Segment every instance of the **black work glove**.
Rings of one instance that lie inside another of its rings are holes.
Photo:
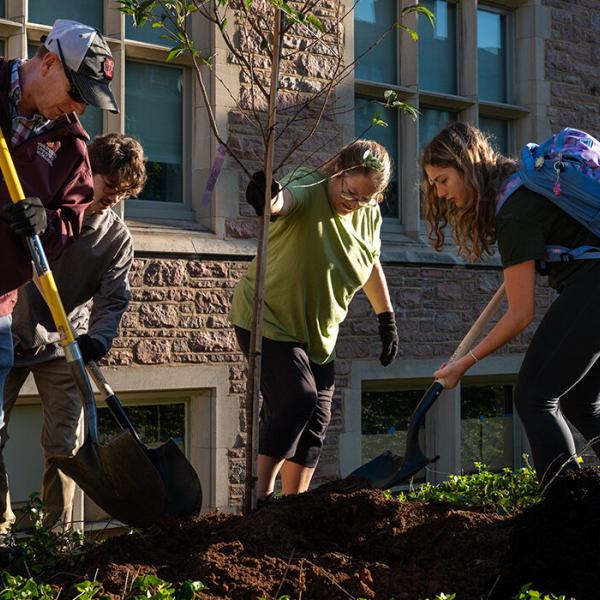
[[[387,366],[395,359],[398,349],[399,341],[394,312],[384,312],[377,315],[379,323],[379,334],[382,344],[382,351],[379,358],[380,362],[383,366]]]
[[[105,356],[107,352],[107,349],[102,342],[86,334],[83,334],[76,339],[78,344],[82,357],[84,363],[91,361],[97,362]]]
[[[35,197],[30,197],[16,203],[11,203],[6,209],[8,213],[10,221],[10,227],[16,235],[23,236],[28,236],[39,235],[45,231],[47,224],[46,210],[39,198]]]
[[[253,175],[246,189],[246,200],[254,209],[257,215],[260,216],[264,214],[266,177],[264,171],[256,171]],[[271,183],[271,198],[275,198],[281,189],[281,186],[277,180],[273,179]]]

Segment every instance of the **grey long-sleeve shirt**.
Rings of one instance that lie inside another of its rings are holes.
[[[77,241],[66,248],[60,257],[50,265],[65,309],[77,335],[87,333],[100,341],[109,349],[116,334],[121,317],[128,305],[131,295],[127,276],[133,260],[133,245],[129,229],[111,209],[97,215],[85,216],[83,229]],[[46,303],[33,282],[29,282],[19,289],[19,297],[13,313],[12,333],[15,351],[15,366],[29,366],[65,355],[58,340],[59,336]]]

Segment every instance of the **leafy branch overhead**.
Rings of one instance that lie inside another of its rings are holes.
[[[380,44],[384,37],[399,28],[418,39],[417,33],[401,22],[393,23],[354,61],[348,62],[344,52],[345,24],[353,18],[354,3],[346,10],[339,1],[305,0],[292,3],[285,0],[118,0],[122,12],[130,16],[136,26],[150,26],[160,30],[169,47],[167,60],[191,61],[207,112],[212,133],[248,176],[256,165],[247,165],[248,160],[255,163],[261,159],[260,153],[250,159],[240,145],[240,139],[231,125],[227,134],[214,115],[214,94],[209,83],[218,86],[241,127],[248,128],[261,138],[264,149],[270,138],[278,142],[274,169],[275,173],[290,160],[319,164],[341,145],[338,129],[326,126],[333,120],[353,110],[353,106],[344,106],[339,88],[353,72],[356,64],[365,54]],[[370,126],[387,126],[382,110],[403,111],[414,119],[418,113],[416,109],[403,101],[395,91],[389,90],[384,94]],[[192,24],[196,32],[200,23],[211,23],[223,40],[221,55],[215,53],[207,39],[205,48],[197,33],[192,37]],[[272,89],[269,83],[272,65],[281,62],[276,82],[277,118],[272,128],[267,126],[265,117]],[[432,21],[433,14],[423,6],[416,4],[401,10],[401,20],[411,13],[417,13]],[[233,85],[231,76],[224,74],[231,65],[239,68],[239,86]],[[276,44],[273,35],[275,18],[281,19],[281,31]],[[274,56],[274,48],[279,48],[278,57]]]

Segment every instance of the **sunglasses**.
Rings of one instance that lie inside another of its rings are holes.
[[[66,63],[59,40],[56,40],[58,46],[60,58],[62,63],[64,72],[70,85],[70,88],[67,93],[72,100],[77,103],[83,104],[87,104],[86,100],[82,97],[78,91],[70,73],[70,70]]]
[[[343,200],[357,204],[360,207],[365,207],[369,206],[372,207],[377,205],[377,201],[373,198],[360,198],[353,194],[349,192],[345,188],[345,178],[342,174],[341,183],[341,187],[340,196]]]

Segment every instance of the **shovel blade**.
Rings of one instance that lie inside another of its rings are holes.
[[[148,457],[161,478],[165,493],[164,513],[169,516],[194,516],[200,513],[202,505],[202,492],[200,480],[195,470],[175,442],[171,439],[160,447],[146,450]]]
[[[54,462],[65,474],[73,479],[93,501],[111,516],[128,525],[136,527],[147,527],[159,520],[164,513],[165,495],[163,483],[156,469],[130,433],[122,432],[103,445],[92,441],[89,435],[83,445],[73,457],[56,457]]]

